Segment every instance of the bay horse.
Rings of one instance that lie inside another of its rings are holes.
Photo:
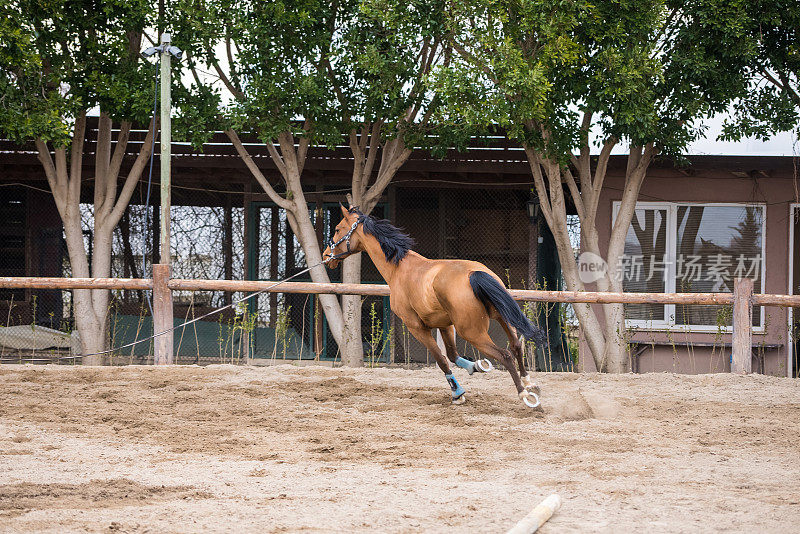
[[[455,332],[485,356],[502,364],[509,371],[519,397],[529,408],[540,409],[539,388],[534,384],[525,367],[521,342],[518,333],[537,344],[546,344],[546,334],[528,320],[508,292],[500,278],[483,264],[474,261],[428,259],[411,250],[414,242],[410,236],[390,223],[361,213],[357,207],[346,208],[340,205],[343,217],[322,256],[329,268],[335,269],[346,256],[365,251],[389,286],[391,309],[404,323],[413,336],[423,344],[434,357],[451,388],[451,402],[458,405],[465,402],[465,392],[452,373],[450,362],[472,373],[489,371],[492,366],[485,361],[474,362],[457,355]],[[503,328],[508,338],[511,351],[497,346],[488,335],[490,318],[497,321]],[[432,329],[439,329],[447,354],[442,353],[432,334]],[[519,370],[515,369],[514,358]]]

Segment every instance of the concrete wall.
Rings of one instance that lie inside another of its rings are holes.
[[[790,204],[795,201],[796,190],[791,171],[786,169],[768,169],[736,170],[727,164],[725,168],[709,166],[679,170],[674,168],[654,166],[649,172],[641,190],[640,201],[766,203],[765,262],[765,293],[789,294],[790,220],[789,216]],[[671,330],[639,330],[631,335],[631,342],[640,344],[633,347],[632,370],[640,372],[669,372],[692,373],[729,372],[731,334],[685,332],[687,327],[675,327]],[[790,373],[788,357],[789,346],[788,309],[775,307],[765,309],[765,332],[753,334],[754,352],[753,370],[772,375],[785,376]],[[607,243],[611,229],[613,203],[621,199],[625,178],[620,168],[607,177],[598,212],[600,243]],[[590,371],[596,368],[585,343],[581,343],[581,361],[584,369]]]

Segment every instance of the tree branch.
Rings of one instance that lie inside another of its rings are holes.
[[[455,42],[454,41],[451,45],[454,50],[463,58],[470,62],[475,66],[482,70],[493,83],[500,87],[501,85],[499,81],[489,67],[479,61],[469,52]]]
[[[326,75],[330,81],[336,96],[342,108],[342,115],[345,122],[349,122],[351,117],[347,101],[343,94],[339,85],[335,78],[334,72],[329,60],[326,56],[323,60],[323,66],[325,67]]]
[[[72,183],[69,178],[67,167],[66,153],[64,148],[55,148],[54,152],[55,156],[55,163],[56,173],[59,183],[63,184],[66,194],[66,202],[69,206],[73,194]]]
[[[125,154],[131,128],[131,121],[124,121],[121,125],[113,155],[107,171],[105,198],[103,204],[105,212],[110,212],[114,205],[117,193],[118,179]],[[149,157],[154,137],[151,137],[151,146],[147,148]],[[159,118],[156,116],[156,132],[159,126]]]
[[[60,213],[62,210],[62,206],[66,199],[66,192],[63,186],[59,181],[55,166],[46,143],[40,139],[36,139],[35,142],[37,149],[37,156],[44,169],[47,180],[55,199]]]
[[[80,199],[80,195],[82,168],[83,150],[85,138],[86,120],[86,111],[82,110],[76,119],[73,136],[70,159],[69,189],[74,198]]]
[[[413,151],[405,147],[401,135],[385,143],[377,178],[375,182],[367,191],[364,197],[364,209],[371,210],[377,202],[385,189],[405,162],[407,161]]]
[[[243,145],[237,133],[231,129],[224,131],[231,141],[237,152],[262,188],[272,201],[280,207],[290,212],[294,207],[292,202],[280,196],[274,189],[265,177]],[[280,159],[280,155],[277,155],[278,159],[273,158],[274,161],[284,167],[282,174],[285,172],[285,167]],[[273,151],[277,152],[271,142],[266,144],[272,147]]]
[[[151,120],[149,129],[139,153],[126,178],[121,192],[118,199],[113,204],[113,208],[103,222],[104,229],[109,230],[113,229],[119,221],[122,215],[127,208],[131,197],[138,183],[142,173],[147,163],[153,144],[153,139],[158,128],[158,119],[154,116]],[[117,178],[115,174],[112,178],[115,183],[115,190]]]
[[[635,165],[629,160],[625,184],[620,204],[620,208],[610,234],[608,245],[608,256],[607,261],[614,262],[622,249],[634,212],[640,189],[648,168],[656,152],[653,142],[641,147],[632,147],[631,154],[634,155]]]
[[[196,85],[199,87],[202,86],[197,72],[195,63],[194,59],[189,50],[185,53],[187,54],[187,64],[193,76]]]
[[[226,27],[226,35],[225,39],[226,43],[226,51],[228,63],[230,69],[232,82],[234,83],[237,88],[241,87],[238,74],[236,71],[235,63],[233,57],[231,41],[230,34],[230,27]]]
[[[643,151],[643,146],[630,146],[626,169],[626,176],[631,175],[641,159]]]
[[[108,168],[110,162],[111,140],[111,119],[105,112],[101,112],[98,122],[98,137],[95,157],[94,202],[96,212],[101,211],[106,192]]]
[[[363,170],[364,174],[364,181],[362,194],[364,193],[372,175],[378,152],[382,144],[380,135],[383,123],[382,121],[376,121],[372,126],[369,136],[369,148]]]
[[[779,81],[762,65],[760,65],[759,70],[766,79],[770,82],[777,88],[780,90],[784,90],[783,84]]]
[[[598,160],[591,186],[592,196],[588,211],[594,221],[599,203],[601,192],[607,172],[607,166],[610,159],[611,152],[618,142],[617,138],[612,136],[607,139],[602,148]]]
[[[435,54],[439,46],[439,41],[435,40],[432,46],[430,45],[429,38],[425,37],[417,62],[420,67],[418,71],[418,74],[409,93],[408,100],[412,102],[416,101],[417,96],[420,92],[425,76],[429,71],[432,65]]]
[[[211,62],[216,71],[219,78],[228,89],[234,96],[237,100],[242,101],[245,99],[245,95],[241,89],[234,85],[228,77],[221,68],[216,58],[213,54],[210,54]]]
[[[284,183],[288,184],[287,172],[287,168],[282,155],[278,151],[275,147],[273,142],[271,140],[266,143],[266,145],[271,158],[275,164],[281,176],[284,181]],[[232,132],[234,130],[229,130]]]
[[[781,80],[783,82],[784,90],[795,103],[796,105],[800,106],[800,96],[791,86],[789,78],[787,74],[783,71],[779,71],[778,73]]]
[[[647,170],[658,151],[653,142],[650,142],[645,145],[643,156],[640,159],[637,166],[637,170],[641,175],[640,180],[643,180]]]
[[[311,121],[307,118],[304,122],[303,129],[304,135],[298,139],[298,147],[296,155],[298,171],[298,178],[302,175],[306,162],[308,149],[310,144],[310,139]]]
[[[366,125],[363,125],[362,128],[360,138],[356,129],[352,127],[349,133],[349,142],[354,164],[351,182],[351,189],[358,202],[360,202],[362,191],[362,186],[364,170],[364,144],[366,141]]]
[[[591,165],[591,152],[589,142],[589,134],[592,122],[593,112],[589,110],[585,110],[580,127],[581,133],[581,143],[579,157],[572,156],[573,164],[578,170],[582,188],[590,187]]]
[[[562,172],[576,208],[578,216],[581,220],[586,220],[586,213],[581,192],[578,188],[573,174],[568,167]]]
[[[108,169],[110,162],[111,136],[112,122],[110,118],[105,112],[101,112],[98,122],[98,143],[96,153],[96,158],[94,182],[94,192],[95,220],[101,219],[104,214],[104,203],[106,198],[109,180],[108,175]]]
[[[541,165],[541,161],[537,152],[524,142],[523,145],[534,180],[534,187],[536,191],[543,214],[548,224],[555,224],[552,213],[552,205],[550,201],[550,196],[544,180]]]
[[[287,171],[287,180],[298,175],[299,175],[297,161],[297,156],[294,144],[294,135],[291,133],[286,131],[279,134],[277,140],[280,147],[283,158]]]

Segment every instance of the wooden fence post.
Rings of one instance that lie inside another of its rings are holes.
[[[731,373],[748,374],[752,372],[752,308],[753,280],[748,278],[734,280],[734,287],[732,352]]]
[[[171,292],[168,286],[170,275],[170,266],[166,264],[153,264],[153,314],[154,334],[168,330],[168,332],[156,337],[154,341],[154,364],[159,365],[174,364],[173,350],[173,302]]]

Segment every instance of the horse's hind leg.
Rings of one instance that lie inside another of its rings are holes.
[[[482,353],[486,356],[502,363],[510,373],[520,398],[526,405],[532,408],[540,408],[538,395],[527,390],[524,386],[514,364],[514,359],[509,351],[498,347],[492,340],[487,331],[479,334],[475,333],[474,335],[460,333],[464,338],[472,344]]]
[[[445,346],[448,359],[457,366],[467,370],[470,375],[476,372],[489,372],[493,368],[490,362],[486,360],[471,361],[459,355],[457,351],[455,337],[455,328],[451,324],[449,327],[439,328]]]
[[[445,373],[445,377],[451,389],[452,404],[461,404],[465,402],[465,390],[462,388],[453,375],[449,365],[448,359],[441,351],[430,330],[422,326],[414,327],[406,325],[413,336],[423,344],[434,357],[441,370]]]
[[[515,356],[520,375],[521,381],[526,390],[540,395],[540,387],[534,383],[525,366],[523,347],[522,343],[515,329],[508,325],[502,318],[498,320],[507,335],[512,352]]]

